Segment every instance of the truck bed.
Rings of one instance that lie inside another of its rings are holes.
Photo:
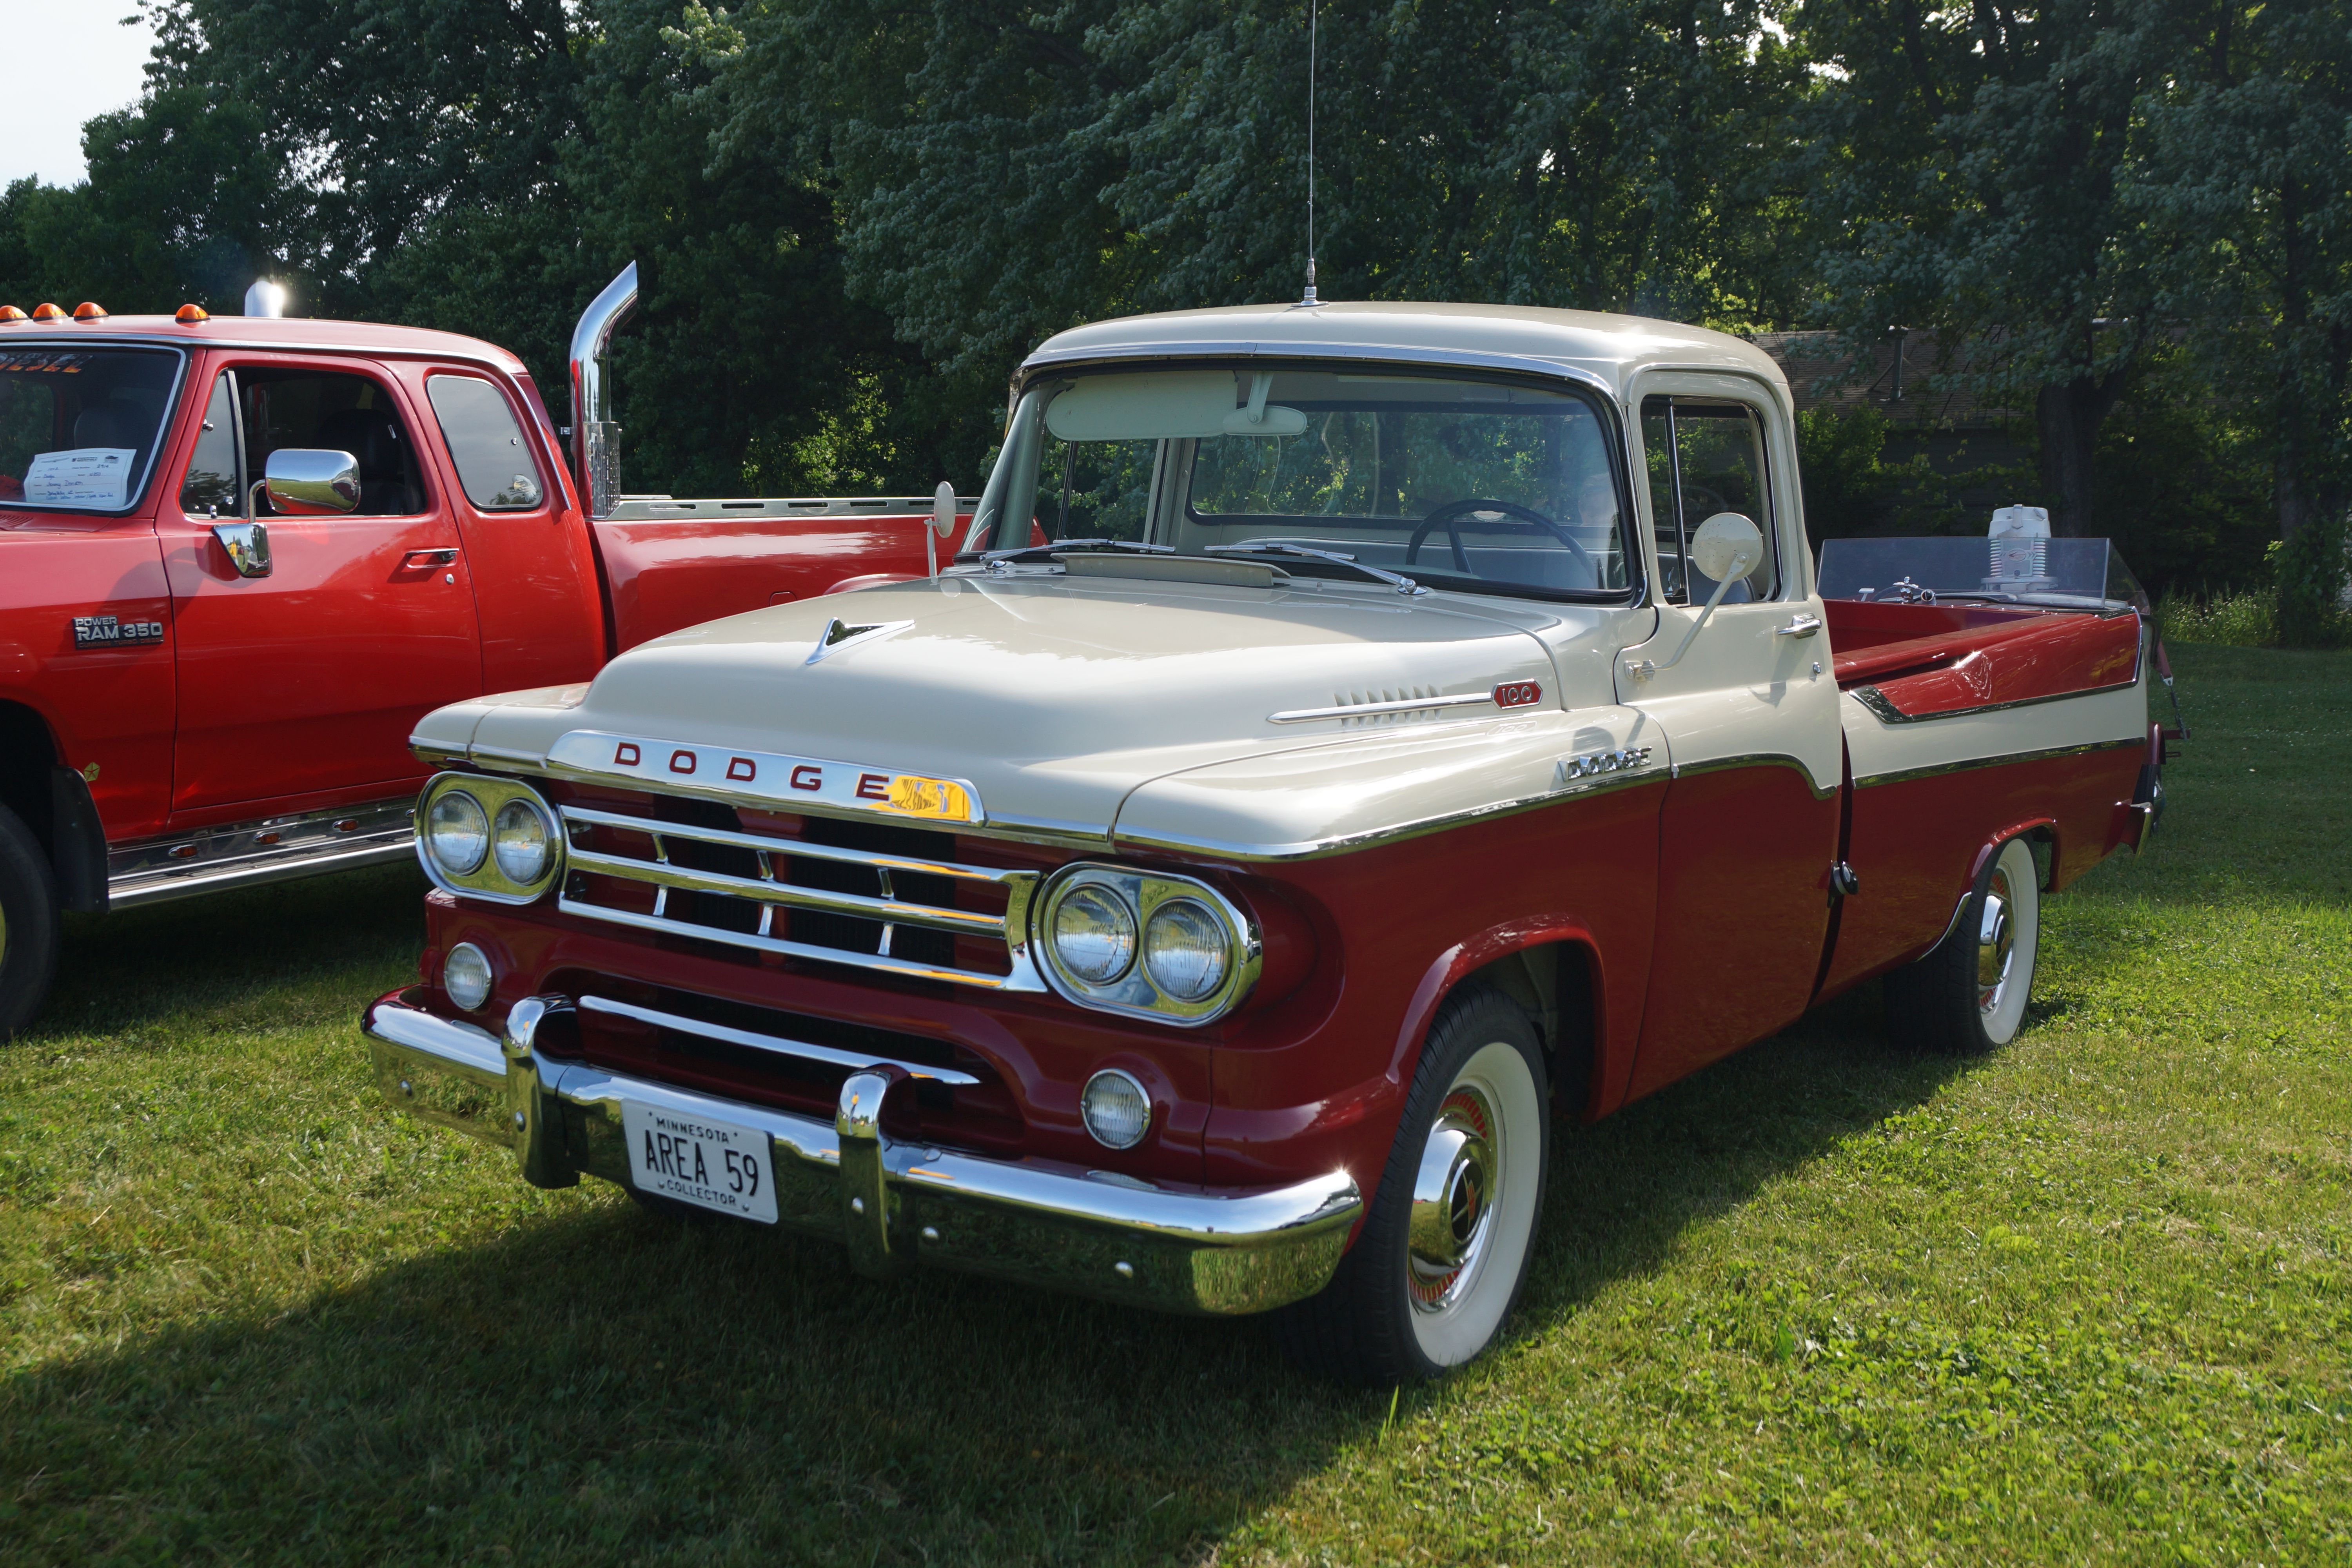
[[[1890,721],[1937,717],[2130,685],[2136,679],[2141,626],[2136,615],[1969,604],[1905,604],[1832,599],[1823,603],[1838,684]]]

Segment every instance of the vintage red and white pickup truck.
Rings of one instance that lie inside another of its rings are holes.
[[[2147,694],[2153,634],[2104,542],[1874,541],[1808,551],[1785,380],[1747,342],[1666,322],[1526,308],[1322,304],[1111,320],[1054,337],[1020,368],[1002,449],[955,566],[939,578],[758,611],[654,639],[577,686],[453,704],[420,723],[419,855],[433,881],[422,982],[369,1005],[362,1029],[393,1101],[513,1149],[523,1179],[551,1187],[593,1173],[673,1214],[715,1213],[841,1240],[856,1268],[879,1276],[929,1263],[1175,1311],[1280,1314],[1286,1343],[1312,1368],[1376,1382],[1433,1374],[1490,1344],[1526,1279],[1558,1119],[1590,1121],[1781,1028],[1826,997],[1884,976],[1890,1026],[1921,1047],[1985,1051],[2021,1028],[2037,958],[2040,899],[2147,835],[2161,798]]]
[[[618,496],[604,351],[637,296],[633,265],[588,309],[573,339],[574,459],[596,489],[583,502],[533,382],[513,353],[469,337],[376,324],[264,317],[110,317],[99,308],[0,308],[0,1040],[34,1014],[54,972],[58,910],[100,910],[402,858],[413,852],[409,816],[423,773],[405,742],[419,715],[456,699],[517,687],[586,680],[611,654],[683,626],[774,602],[818,596],[845,580],[922,574],[927,500],[691,500]]]

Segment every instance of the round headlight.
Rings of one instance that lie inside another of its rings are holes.
[[[471,874],[482,865],[488,846],[489,824],[481,805],[468,793],[454,788],[436,797],[427,813],[426,842],[435,860],[446,870],[457,875]]]
[[[551,855],[551,836],[546,816],[533,801],[514,797],[500,806],[495,820],[492,849],[499,870],[513,882],[525,888],[538,881],[548,868]]]
[[[1123,899],[1108,887],[1083,885],[1059,900],[1053,916],[1052,937],[1056,959],[1068,973],[1088,984],[1107,984],[1125,974],[1132,965],[1136,944],[1136,920]]]
[[[1223,980],[1229,964],[1229,942],[1223,925],[1209,910],[1192,899],[1176,899],[1160,903],[1147,923],[1143,942],[1144,963],[1150,981],[1163,994],[1185,1002],[1197,1002],[1213,994]]]
[[[1082,1116],[1087,1129],[1096,1140],[1109,1148],[1122,1150],[1135,1146],[1146,1136],[1151,1119],[1151,1103],[1141,1083],[1130,1074],[1118,1069],[1105,1069],[1095,1074],[1084,1087],[1081,1098]]]
[[[471,942],[461,942],[451,949],[443,963],[442,983],[452,1002],[467,1012],[478,1010],[489,999],[493,988],[494,973],[487,955]]]

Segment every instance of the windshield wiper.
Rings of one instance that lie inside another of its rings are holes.
[[[1341,565],[1393,586],[1400,595],[1416,596],[1427,595],[1432,591],[1413,579],[1359,562],[1350,555],[1282,542],[1254,542],[1237,545],[1210,545],[1203,547],[1205,554],[1231,553],[1234,554],[1276,553],[1294,557],[1309,558]]]
[[[1175,553],[1173,546],[1105,538],[1084,538],[1050,541],[1043,545],[1034,545],[982,552],[978,558],[985,566],[1029,556],[1078,549],[1113,549],[1160,554]]]

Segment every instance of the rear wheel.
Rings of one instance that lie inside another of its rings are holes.
[[[54,979],[58,953],[58,910],[52,868],[39,843],[14,813],[0,806],[0,1041],[11,1037],[38,1012]]]
[[[1536,1028],[1521,1007],[1497,992],[1473,986],[1449,1000],[1432,1027],[1373,1205],[1359,1237],[1323,1292],[1285,1310],[1277,1321],[1286,1350],[1308,1372],[1377,1385],[1427,1378],[1475,1358],[1493,1341],[1524,1286],[1544,1196],[1550,1131],[1545,1069]]]
[[[2017,837],[2005,843],[1988,863],[1953,929],[1929,954],[1886,975],[1884,988],[1888,1031],[1897,1043],[1916,1049],[1951,1055],[1979,1055],[1999,1048],[2013,1039],[2023,1021],[2038,955],[2040,877],[2030,845]]]

